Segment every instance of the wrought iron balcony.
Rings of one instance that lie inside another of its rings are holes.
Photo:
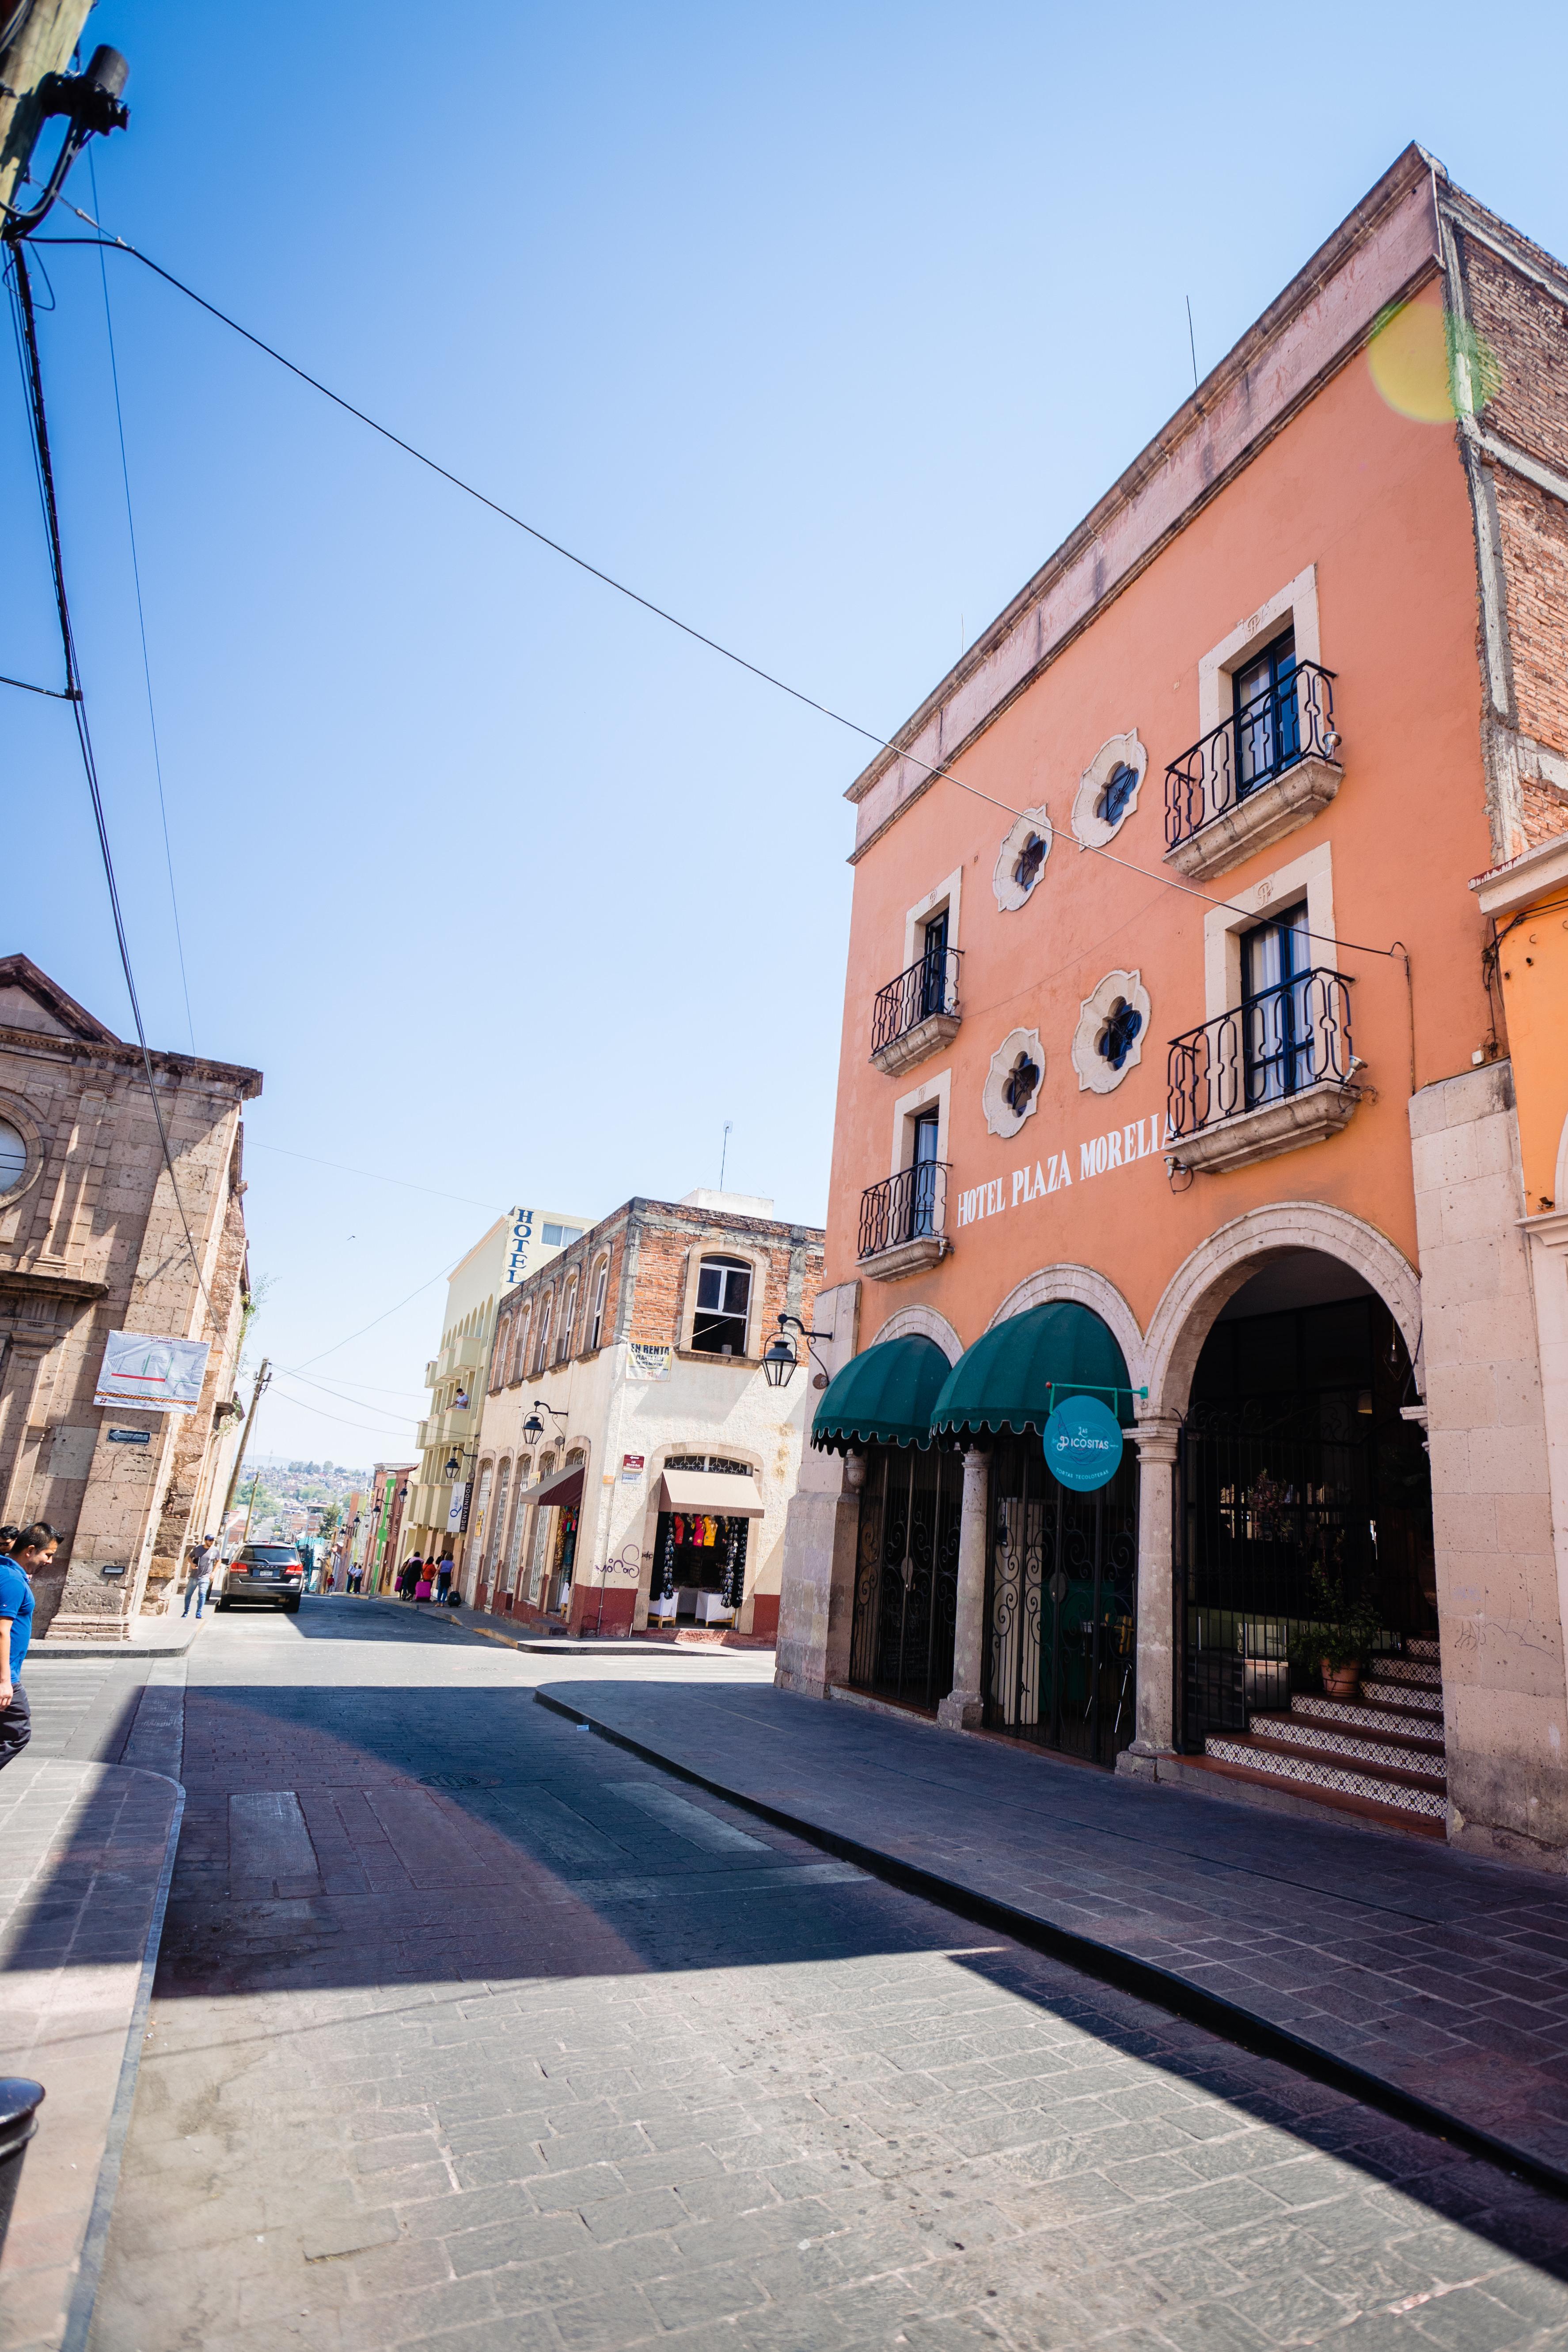
[[[960,950],[928,950],[919,961],[878,992],[873,1006],[871,1062],[887,1075],[896,1075],[910,1067],[952,1038],[961,1021],[958,998]]]
[[[924,1160],[867,1189],[861,1198],[858,1259],[868,1274],[878,1279],[895,1279],[936,1264],[951,1246],[944,1233],[948,1163]]]
[[[1301,660],[1277,685],[1263,691],[1171,763],[1166,772],[1166,859],[1184,873],[1195,876],[1218,873],[1306,823],[1336,793],[1342,772],[1338,760],[1342,742],[1333,721],[1333,672]]]
[[[1173,1157],[1183,1169],[1209,1171],[1246,1164],[1331,1136],[1347,1125],[1360,1098],[1351,1030],[1349,978],[1322,968],[1297,974],[1171,1042],[1168,1052],[1168,1136],[1174,1135]]]

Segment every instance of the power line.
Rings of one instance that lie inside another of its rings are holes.
[[[454,1259],[403,1299],[355,1332],[305,1360],[307,1365],[318,1362],[379,1325],[453,1271],[461,1259]]]
[[[247,1149],[258,1149],[279,1153],[359,1177],[388,1183],[437,1197],[490,1211],[492,1214],[505,1215],[506,1212],[499,1204],[464,1196],[452,1195],[443,1191],[392,1177],[380,1171],[363,1171],[291,1149],[247,1138]]]
[[[86,247],[125,253],[353,418],[545,548],[717,655],[877,747],[923,770],[930,781],[945,781],[1016,819],[1026,813],[968,781],[948,766],[931,762],[819,700],[710,636],[534,526],[331,389],[126,240],[106,230],[80,207],[68,207],[99,234],[90,238],[37,238],[39,244]],[[1079,841],[1080,849],[1161,886],[1226,911],[1250,916],[1254,911],[1219,898],[1177,878],[1114,856],[1105,847]],[[1401,948],[1367,945],[1307,930],[1303,935],[1334,946],[1335,950],[1405,961],[1408,979],[1408,957]]]
[[[215,1328],[219,1322],[205,1283],[175,1173],[135,984],[79,668],[65,578],[58,517],[30,280],[24,249],[19,242],[10,247],[9,285],[33,431],[33,447],[47,539],[68,687],[72,693],[71,709],[91,801],[117,941],[163,1156],[196,1281]]]
[[[279,1372],[301,1381],[307,1386],[335,1398],[340,1402],[353,1403],[359,1411],[364,1410],[358,1397],[310,1378],[308,1374],[290,1372],[287,1367],[279,1367]],[[416,1423],[423,1417],[419,1412],[407,1413],[386,1408],[384,1417],[389,1422],[399,1421]],[[378,1412],[383,1411],[373,1404],[368,1409]],[[412,1391],[402,1391],[405,1394],[416,1393]]]
[[[100,268],[127,519],[129,540],[137,608],[149,720],[175,939],[192,1055],[196,1053],[194,1026],[172,855],[146,628],[106,263],[100,248]],[[98,200],[94,158],[89,146],[87,160],[96,204]]]

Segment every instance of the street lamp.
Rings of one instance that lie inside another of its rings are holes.
[[[448,1458],[444,1466],[444,1477],[449,1482],[455,1481],[461,1466],[458,1454],[454,1452]]]
[[[563,1413],[544,1400],[534,1399],[532,1410],[522,1425],[521,1434],[531,1447],[547,1434],[545,1425],[539,1416],[541,1410],[551,1414],[559,1425],[555,1442],[565,1443],[566,1424]]]
[[[807,1343],[813,1360],[818,1364],[818,1375],[814,1384],[826,1387],[827,1375],[815,1353],[812,1342],[831,1339],[832,1334],[818,1334],[807,1328],[798,1317],[781,1312],[778,1317],[779,1330],[763,1353],[763,1363],[767,1384],[776,1389],[787,1385],[799,1360],[794,1344],[786,1334],[789,1326],[799,1331]]]

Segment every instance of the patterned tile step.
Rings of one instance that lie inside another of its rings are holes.
[[[1446,1759],[1443,1743],[1426,1738],[1394,1741],[1327,1725],[1320,1720],[1283,1716],[1253,1715],[1250,1727],[1253,1734],[1327,1754],[1353,1758],[1410,1769],[1444,1770]]]
[[[1438,1690],[1442,1687],[1440,1668],[1436,1663],[1418,1658],[1379,1657],[1373,1663],[1377,1678]]]
[[[1441,1688],[1404,1684],[1384,1676],[1380,1670],[1376,1677],[1364,1680],[1362,1685],[1363,1698],[1430,1714],[1441,1720],[1442,1714],[1442,1695]]]
[[[1407,1655],[1428,1660],[1435,1664],[1439,1661],[1440,1646],[1438,1639],[1435,1637],[1415,1637],[1408,1640],[1405,1645]]]
[[[1443,1723],[1442,1711],[1415,1708],[1406,1704],[1367,1704],[1364,1699],[1354,1701],[1334,1700],[1314,1695],[1303,1695],[1292,1700],[1292,1713],[1331,1723],[1357,1725],[1389,1732],[1398,1732],[1415,1736],[1441,1737]]]
[[[1205,1741],[1205,1754],[1265,1772],[1285,1783],[1302,1783],[1369,1798],[1400,1811],[1437,1818],[1447,1815],[1447,1796],[1439,1790],[1410,1786],[1406,1781],[1391,1780],[1369,1771],[1311,1758],[1275,1755],[1247,1741],[1212,1736]]]

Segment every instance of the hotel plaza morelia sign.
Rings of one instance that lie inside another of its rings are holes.
[[[1047,1161],[1016,1168],[1007,1176],[963,1191],[957,1198],[956,1223],[961,1226],[1135,1164],[1141,1160],[1175,1150],[1178,1139],[1171,1120],[1157,1114],[1116,1127],[1079,1145],[1076,1174],[1068,1150],[1050,1154]]]

